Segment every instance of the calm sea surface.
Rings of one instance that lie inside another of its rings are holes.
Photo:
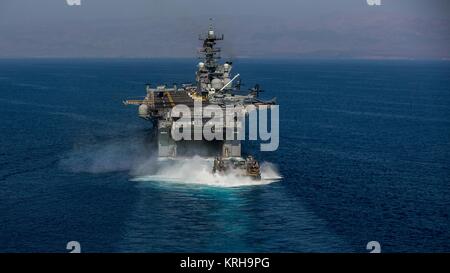
[[[379,241],[383,252],[450,252],[450,66],[449,62],[371,61],[299,61],[238,60],[233,68],[242,75],[246,90],[259,82],[264,89],[263,98],[276,96],[280,105],[280,147],[276,152],[262,153],[256,143],[248,143],[245,150],[259,159],[276,165],[283,179],[272,184],[229,188],[220,186],[133,180],[133,172],[138,165],[152,156],[150,146],[151,125],[137,117],[137,108],[122,105],[122,99],[144,95],[144,83],[181,83],[193,80],[196,60],[0,60],[0,252],[66,252],[67,241],[79,241],[83,252],[223,252],[366,252],[367,241]]]

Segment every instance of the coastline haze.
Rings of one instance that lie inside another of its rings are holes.
[[[365,0],[326,1],[301,1],[283,0],[279,1],[251,0],[243,2],[231,0],[225,2],[198,0],[145,1],[101,0],[92,1],[82,0],[82,6],[68,6],[65,0],[42,0],[38,2],[30,0],[4,0],[0,5],[0,58],[56,57],[145,58],[194,57],[199,43],[198,34],[206,31],[211,16],[218,33],[225,33],[225,40],[221,45],[224,57],[277,58],[317,58],[334,59],[338,58],[389,59],[450,59],[450,31],[449,2],[442,0],[423,1],[419,0],[382,1],[382,6],[368,6]]]

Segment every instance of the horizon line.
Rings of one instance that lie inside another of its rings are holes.
[[[336,58],[328,57],[305,57],[283,56],[267,56],[263,57],[257,56],[237,56],[239,57],[227,58],[221,58],[227,60],[295,60],[302,61],[300,60],[311,61],[340,61],[338,60],[347,61],[421,61],[440,61],[445,62],[450,61],[450,58],[442,57],[444,58],[418,58],[396,57],[334,57]],[[164,56],[156,57],[134,56],[100,56],[98,57],[88,56],[20,56],[8,57],[0,56],[0,60],[44,60],[46,59],[51,60],[64,59],[107,60],[124,60],[128,59],[133,60],[181,60],[181,59],[188,60],[196,60],[199,58],[193,57],[178,57]]]

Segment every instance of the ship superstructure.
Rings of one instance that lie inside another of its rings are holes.
[[[261,91],[258,83],[245,94],[241,91],[240,74],[232,75],[232,62],[228,61],[221,63],[221,49],[216,46],[217,41],[223,40],[225,36],[216,34],[211,25],[206,34],[199,37],[202,42],[202,47],[199,51],[200,57],[196,73],[195,82],[191,83],[171,86],[161,85],[153,87],[149,84],[146,85],[146,97],[141,100],[125,100],[124,105],[139,105],[138,112],[140,117],[152,122],[157,130],[158,140],[158,156],[164,158],[173,158],[183,155],[190,145],[197,146],[207,146],[209,151],[214,151],[209,156],[217,157],[226,162],[232,160],[248,161],[242,158],[241,140],[236,139],[230,140],[226,139],[210,141],[205,140],[175,141],[170,134],[176,118],[171,117],[171,109],[177,105],[185,105],[190,108],[194,108],[195,103],[201,102],[202,106],[215,105],[224,108],[228,106],[243,106],[252,105],[257,106],[275,104],[275,98],[269,101],[263,101],[258,98]],[[202,126],[210,119],[203,119],[201,124],[192,123],[192,132],[196,131],[194,126]],[[231,129],[236,132],[242,124],[236,122]],[[223,128],[216,128],[225,134],[227,125],[223,124]],[[253,157],[249,163],[254,164]]]

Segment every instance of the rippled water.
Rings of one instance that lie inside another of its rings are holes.
[[[183,180],[184,168],[167,179],[168,173],[147,177],[140,175],[142,169],[155,168],[150,124],[137,118],[136,108],[121,105],[123,98],[143,95],[145,82],[186,82],[194,78],[195,60],[0,60],[0,211],[0,252],[66,252],[67,241],[78,240],[85,252],[209,251],[366,252],[367,241],[379,241],[383,252],[450,251],[450,194],[450,65],[444,62],[282,61],[236,61],[235,68],[242,76],[246,88],[259,81],[266,97],[277,96],[281,115],[280,149],[272,153],[261,153],[256,143],[248,143],[245,148],[259,159],[273,164],[281,178],[261,185],[240,185],[238,180],[202,183],[202,162],[194,163],[198,172],[187,172]]]

